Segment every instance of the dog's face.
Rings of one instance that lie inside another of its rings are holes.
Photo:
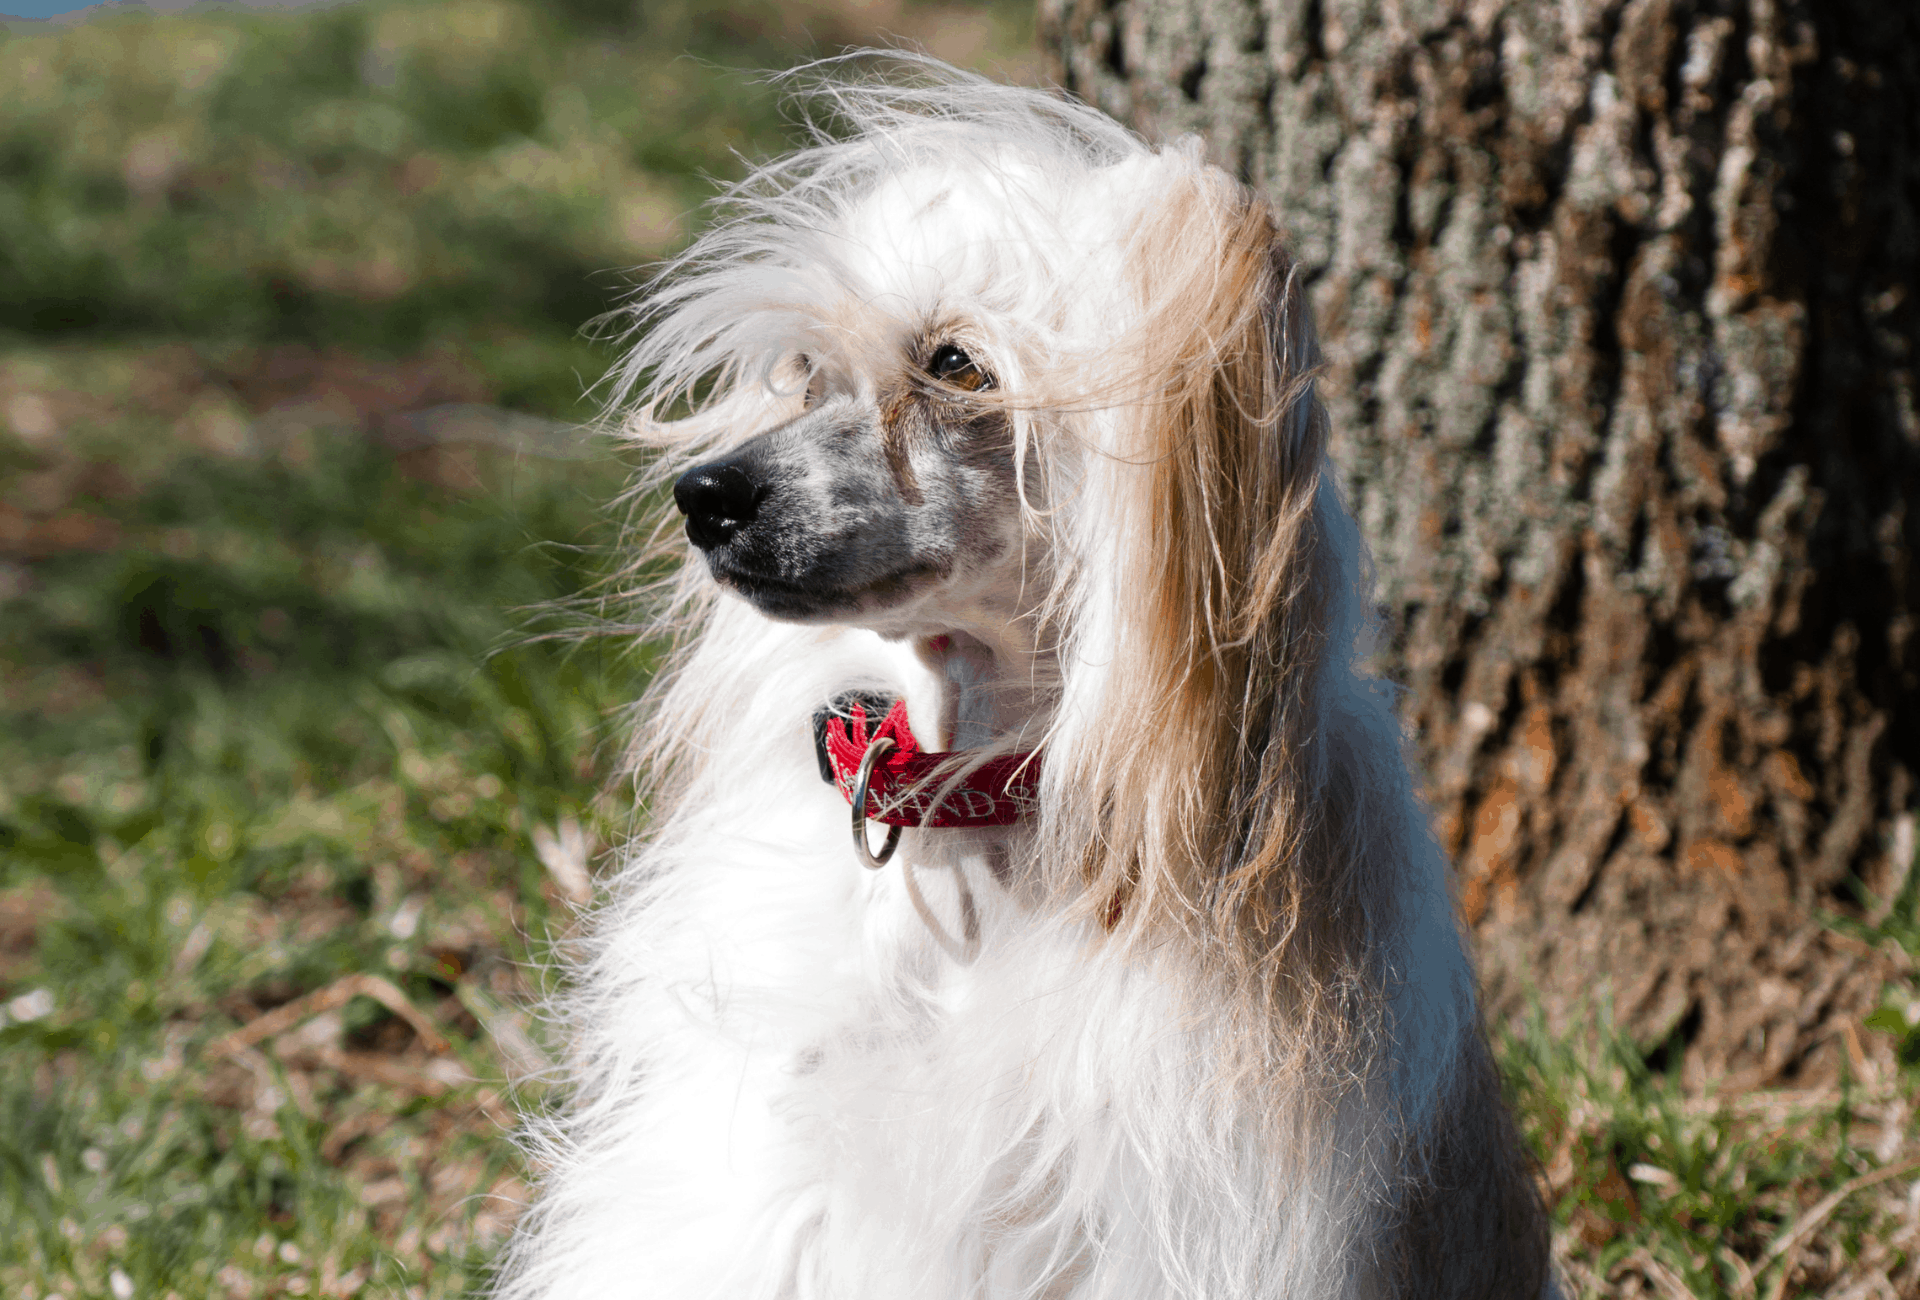
[[[893,636],[919,636],[980,622],[1004,622],[1046,558],[1024,533],[1022,501],[1032,505],[1038,475],[1024,474],[1015,435],[1016,339],[1025,336],[1045,292],[1027,215],[1006,197],[946,175],[915,172],[879,189],[821,243],[821,266],[796,266],[780,290],[786,305],[769,390],[780,395],[774,425],[680,476],[674,497],[713,577],[768,616],[786,621],[853,623]]]
[[[795,382],[807,385],[803,411],[718,459],[695,467],[679,478],[674,491],[691,541],[700,548],[714,577],[771,617],[802,622],[855,622],[903,630],[930,606],[994,581],[1020,540],[1016,455],[1009,421],[1001,410],[973,398],[993,391],[999,380],[958,329],[935,329],[904,341],[890,373],[861,373],[799,355],[791,363]]]

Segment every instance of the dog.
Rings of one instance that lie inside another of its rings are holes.
[[[720,219],[645,291],[619,397],[632,435],[658,453],[637,500],[675,497],[655,540],[688,558],[660,600],[676,644],[648,703],[637,758],[652,827],[627,848],[583,939],[561,1010],[569,1100],[531,1139],[544,1184],[511,1243],[495,1293],[504,1300],[1257,1297],[1533,1297],[1553,1294],[1544,1215],[1484,1041],[1445,866],[1411,781],[1389,690],[1359,671],[1373,585],[1362,542],[1328,465],[1311,317],[1273,210],[1187,142],[1156,149],[1087,106],[902,56],[886,69],[815,66],[810,92],[828,112],[810,147],[764,166],[722,197]]]

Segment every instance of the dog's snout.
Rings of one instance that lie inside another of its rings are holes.
[[[698,547],[707,550],[726,544],[741,526],[752,521],[765,491],[765,485],[738,463],[719,462],[694,467],[677,480],[674,490],[675,503],[685,516],[688,537]]]

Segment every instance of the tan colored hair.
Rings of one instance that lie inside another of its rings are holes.
[[[1049,802],[1041,859],[1078,862],[1081,879],[1067,884],[1123,941],[1150,942],[1173,926],[1237,989],[1247,1018],[1240,1028],[1257,1056],[1271,1058],[1277,1046],[1266,1031],[1276,1015],[1294,1023],[1289,1039],[1339,1053],[1353,1035],[1321,993],[1358,976],[1389,900],[1365,898],[1352,854],[1326,851],[1342,828],[1329,824],[1316,799],[1328,775],[1318,678],[1329,653],[1350,654],[1353,630],[1339,608],[1347,558],[1324,537],[1319,509],[1327,423],[1312,386],[1317,355],[1296,272],[1265,203],[1198,170],[1182,175],[1187,192],[1159,197],[1132,237],[1140,300],[1153,305],[1114,353],[1130,372],[1161,385],[1135,397],[1122,440],[1100,472],[1101,511],[1111,516],[1118,555],[1082,557],[1072,583],[1105,583],[1115,604],[1110,667],[1093,724],[1075,728],[1078,742],[1055,759],[1061,796]]]

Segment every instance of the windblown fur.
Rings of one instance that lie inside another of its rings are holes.
[[[837,119],[812,148],[762,168],[723,199],[719,222],[649,289],[624,375],[633,436],[659,449],[657,483],[718,456],[757,491],[750,528],[714,513],[706,561],[682,567],[661,618],[681,635],[644,722],[639,764],[653,813],[595,914],[565,1010],[571,1090],[564,1116],[535,1135],[545,1183],[512,1248],[498,1293],[507,1300],[828,1297],[1534,1297],[1548,1285],[1544,1225],[1477,1026],[1471,975],[1386,692],[1354,666],[1372,587],[1361,542],[1327,467],[1310,316],[1268,207],[1185,144],[1157,151],[1090,109],[909,60],[893,82],[827,71],[814,89]],[[845,800],[815,774],[808,717],[831,696],[858,687],[905,698],[917,734],[935,748],[1041,752],[1040,809],[1013,829],[907,831],[896,864],[872,873],[855,863]],[[907,902],[903,865],[953,931],[977,917],[978,959],[955,962]]]

